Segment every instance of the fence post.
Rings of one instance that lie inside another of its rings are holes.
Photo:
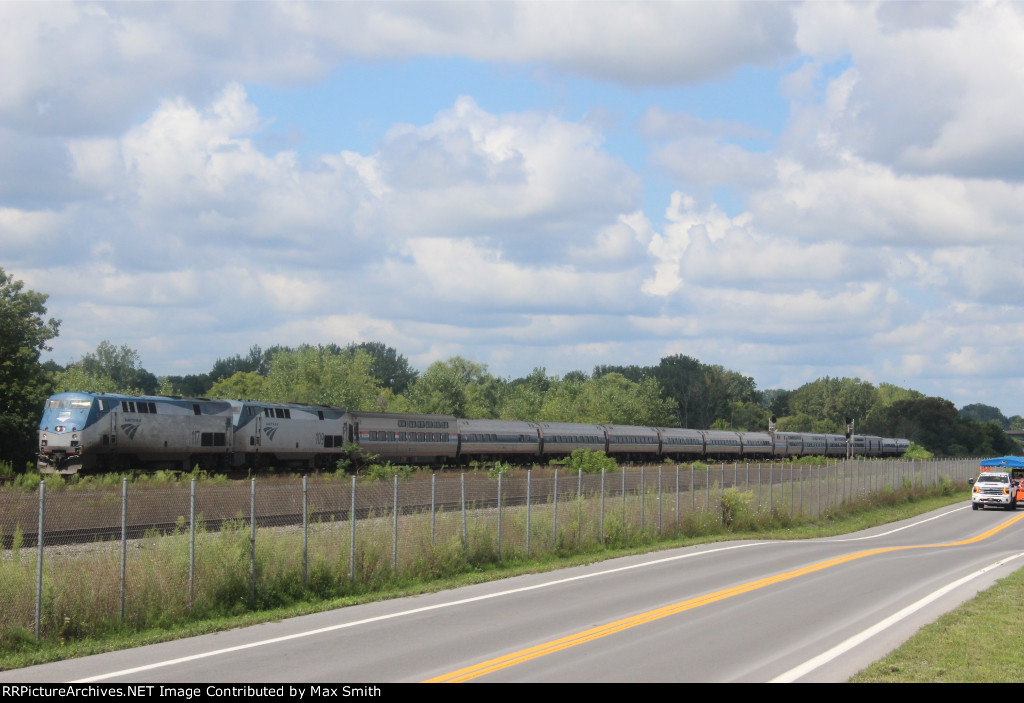
[[[461,501],[462,523],[462,538],[464,547],[468,546],[467,523],[465,487],[465,474],[461,473]]]
[[[503,472],[499,471],[498,473],[497,490],[497,558],[500,563],[501,560],[501,544],[502,510],[502,476]]]
[[[605,530],[604,526],[605,508],[605,475],[606,469],[602,466],[601,475],[601,496],[600,519],[600,541],[602,545],[605,543]]]
[[[577,512],[577,538],[576,547],[579,548],[581,542],[582,510],[582,469],[578,469]]]
[[[123,623],[125,616],[126,569],[127,537],[127,492],[128,480],[125,476],[122,480],[121,525],[121,553],[120,586],[120,619]]]
[[[622,534],[624,539],[626,532],[626,475],[625,464],[623,464],[621,471],[621,491],[622,513]]]
[[[659,464],[658,475],[658,535],[661,536],[663,524],[662,519],[662,466]]]
[[[554,495],[553,508],[553,548],[557,550],[557,517],[558,495],[558,470],[556,466],[554,474],[554,484],[553,491]]]
[[[526,555],[529,559],[531,548],[530,542],[531,522],[531,508],[532,470],[528,470],[527,474],[526,519]]]
[[[675,466],[675,523],[676,528],[675,531],[678,534],[680,522],[680,497],[679,470],[679,466],[677,463]]]
[[[762,492],[761,469],[761,465],[762,464],[758,463],[757,468],[757,498],[758,512],[760,513],[762,509]]]
[[[645,467],[641,465],[639,494],[640,500],[640,532],[643,533],[645,526]]]
[[[356,509],[356,476],[353,474],[352,481],[350,500],[350,583],[354,583],[355,569],[355,547]]]
[[[302,499],[303,541],[303,559],[304,585],[308,585],[308,501],[307,476],[302,476]]]
[[[398,541],[398,478],[397,474],[393,478],[393,562],[392,566],[393,573],[397,573]]]
[[[705,468],[705,486],[706,490],[704,510],[706,512],[710,512],[710,483],[711,485],[710,476],[710,463]]]
[[[196,478],[192,478],[190,484],[190,537],[189,560],[188,606],[190,610],[194,607],[194,575],[195,553],[195,498]]]
[[[250,593],[252,604],[255,605],[255,556],[256,534],[255,500],[256,484],[256,479],[252,477],[251,482],[250,529],[251,554],[250,555]]]
[[[431,536],[430,541],[432,547],[435,543],[436,506],[436,474],[432,470],[431,479]]]
[[[39,486],[39,507],[37,541],[37,568],[36,591],[35,614],[35,636],[38,641],[40,636],[41,620],[42,581],[43,563],[44,537],[45,491],[45,480],[41,480]]]

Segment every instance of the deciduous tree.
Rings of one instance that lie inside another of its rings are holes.
[[[49,378],[39,361],[41,352],[51,350],[47,343],[57,336],[60,322],[52,318],[46,319],[45,303],[48,295],[25,289],[23,282],[16,280],[0,269],[0,458],[13,462],[19,467],[34,454],[35,433],[45,400],[50,391]]]

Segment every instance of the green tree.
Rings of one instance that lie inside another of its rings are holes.
[[[508,420],[535,421],[540,418],[545,394],[549,391],[553,384],[557,384],[557,379],[548,377],[544,368],[538,367],[525,377],[516,379],[504,384],[498,408],[498,418]]]
[[[449,414],[457,417],[481,419],[496,418],[502,392],[502,383],[487,371],[486,365],[476,363],[457,356],[444,361],[435,362],[413,383],[406,395],[409,411],[428,414]]]
[[[887,408],[872,415],[872,422],[862,433],[908,439],[941,456],[987,456],[1007,454],[1013,451],[1016,445],[995,422],[978,422],[962,417],[951,402],[942,398],[929,397],[897,401]]]
[[[208,397],[241,400],[260,400],[265,398],[265,389],[266,381],[265,377],[255,372],[240,371],[227,378],[218,380],[208,391]]]
[[[159,383],[155,376],[141,367],[139,353],[126,345],[117,347],[105,339],[97,347],[96,351],[85,355],[80,361],[70,364],[64,372],[57,374],[54,387],[59,391],[87,391],[117,393],[129,395],[150,395],[156,393]]]
[[[825,377],[804,385],[792,393],[789,400],[790,413],[803,414],[815,419],[815,425],[820,428],[813,431],[835,433],[845,433],[846,417],[854,418],[860,424],[878,402],[878,393],[874,385],[856,378],[839,378]]]
[[[265,381],[262,399],[273,402],[289,402],[319,405],[331,405],[350,410],[376,411],[381,409],[380,402],[386,395],[371,372],[373,358],[363,350],[352,351],[305,345],[294,351],[279,351],[270,358],[270,370]]]
[[[562,381],[554,385],[545,396],[539,419],[550,422],[573,422],[649,426],[669,426],[674,418],[672,401],[662,398],[660,384],[652,377],[637,383],[616,372],[610,372],[584,381],[574,379]]]
[[[48,375],[39,361],[41,352],[51,350],[47,343],[57,336],[60,322],[52,318],[45,320],[47,295],[26,289],[22,281],[17,281],[0,269],[0,457],[20,466],[33,457],[36,439],[35,433],[46,397],[50,394],[51,388]]]
[[[365,342],[357,344],[350,344],[346,349],[350,351],[366,351],[372,358],[371,372],[381,385],[397,394],[403,393],[417,377],[418,373],[409,364],[408,360],[394,349],[380,342]]]
[[[269,360],[276,352],[288,350],[284,347],[276,346],[264,351],[257,345],[252,345],[246,356],[237,355],[226,359],[217,359],[210,370],[209,377],[212,382],[229,377],[239,372],[246,372],[257,373],[265,376],[269,371]]]
[[[965,405],[959,412],[960,416],[970,420],[981,422],[994,422],[1004,429],[1010,429],[1010,421],[998,408],[980,403]]]
[[[201,397],[208,396],[211,386],[211,380],[209,374],[190,374],[182,376],[165,376],[160,378],[160,385],[157,391],[158,395],[193,397]]]

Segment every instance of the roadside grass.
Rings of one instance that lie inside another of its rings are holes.
[[[390,527],[385,519],[360,537],[355,557],[357,580],[348,583],[347,538],[325,528],[319,538],[326,543],[311,549],[309,586],[303,586],[294,536],[285,536],[276,544],[259,544],[257,556],[260,581],[254,605],[249,596],[247,563],[248,535],[242,527],[201,535],[197,549],[209,549],[211,558],[199,562],[230,574],[221,579],[202,579],[206,590],[197,589],[192,613],[182,599],[181,554],[170,539],[152,535],[142,552],[150,557],[134,567],[151,575],[144,582],[176,581],[169,590],[180,595],[168,601],[156,584],[134,598],[144,598],[151,606],[134,609],[135,615],[122,624],[98,626],[98,617],[73,619],[65,614],[58,637],[38,640],[25,628],[10,628],[0,640],[0,670],[15,668],[209,633],[374,601],[434,592],[529,573],[538,573],[640,553],[727,540],[756,539],[803,539],[843,534],[907,518],[970,498],[968,492],[947,483],[926,492],[907,486],[874,494],[871,498],[848,501],[817,516],[790,513],[780,506],[761,511],[751,508],[752,495],[736,491],[719,491],[719,503],[678,516],[680,536],[658,537],[649,507],[647,529],[638,529],[635,516],[618,514],[609,505],[604,544],[592,538],[578,541],[577,534],[592,534],[597,523],[593,513],[594,501],[559,503],[557,544],[551,544],[552,514],[536,508],[529,530],[535,541],[528,555],[525,546],[526,521],[522,512],[508,512],[504,530],[520,532],[521,538],[503,543],[500,561],[494,557],[489,525],[482,515],[468,529],[468,547],[462,545],[458,526],[448,524],[449,535],[429,545],[429,512],[409,534],[424,543],[413,560],[395,574],[391,569]],[[101,601],[99,608],[108,614],[116,609],[116,589],[104,588],[79,597]],[[119,561],[112,554],[100,555],[93,568],[105,572],[95,582],[109,584]],[[88,603],[61,603],[61,613],[88,612]],[[178,578],[156,565],[176,562]],[[626,505],[622,509],[635,514],[637,505]],[[26,560],[24,551],[14,559]],[[164,549],[166,558],[155,558]]]
[[[958,608],[926,626],[895,651],[863,670],[850,680],[854,683],[917,682],[1005,683],[1024,681],[1024,569],[1020,569]]]

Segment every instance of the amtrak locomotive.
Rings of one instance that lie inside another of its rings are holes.
[[[333,468],[349,443],[394,463],[441,465],[496,460],[528,464],[567,456],[576,449],[600,450],[622,461],[674,461],[764,459],[811,455],[846,456],[846,436],[784,432],[741,432],[592,424],[461,419],[453,416],[358,412],[332,407],[230,400],[70,392],[57,394],[47,399],[39,429],[38,466],[43,473],[75,474],[80,471],[93,471],[164,468],[190,470],[197,465],[209,470],[264,467]],[[872,457],[901,456],[909,446],[909,440],[857,435],[852,442],[854,455]]]

